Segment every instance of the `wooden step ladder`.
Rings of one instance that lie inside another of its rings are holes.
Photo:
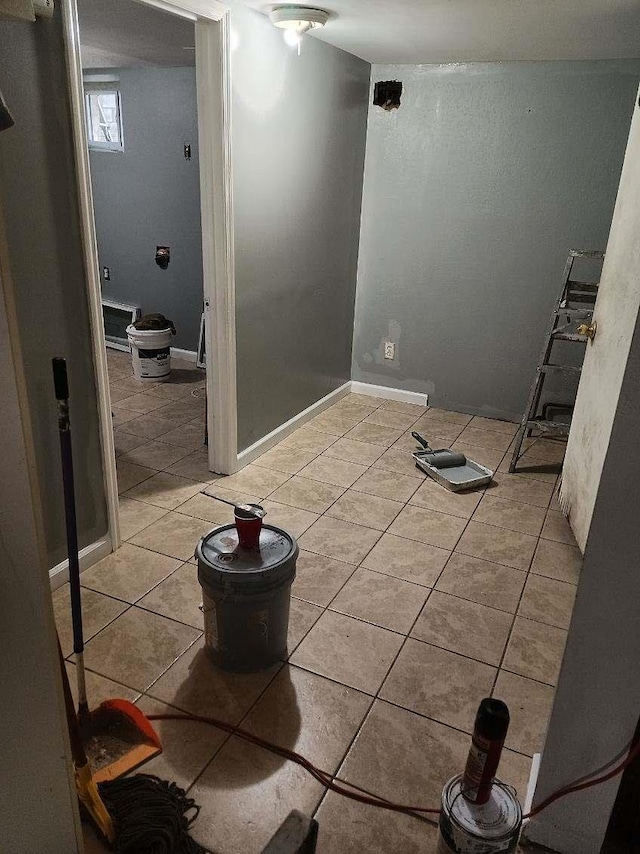
[[[551,359],[555,341],[564,341],[584,344],[595,335],[595,325],[591,323],[599,284],[580,281],[572,279],[573,266],[577,258],[602,265],[604,252],[588,250],[570,250],[564,270],[560,292],[553,309],[539,364],[532,384],[528,401],[515,441],[509,472],[513,473],[522,454],[522,445],[526,436],[531,436],[535,429],[542,435],[565,436],[569,433],[571,404],[561,406],[569,413],[566,420],[554,421],[546,417],[546,406],[539,411],[545,380],[548,375],[580,376],[581,367],[553,363]]]

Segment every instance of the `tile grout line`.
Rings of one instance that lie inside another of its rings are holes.
[[[337,592],[331,600],[330,600],[328,604],[322,607],[322,612],[318,618],[302,637],[288,656],[286,664],[293,667],[300,667],[300,665],[292,664],[291,661],[291,656],[296,649],[299,648],[312,629],[323,616],[329,609],[329,605],[333,600],[338,593]],[[336,774],[342,764],[347,753],[350,750],[351,746],[357,737],[362,728],[362,726],[367,718],[370,711],[375,701],[375,697],[372,697],[369,707],[360,725],[356,730],[353,737],[341,759],[340,758],[336,764]],[[323,791],[321,796],[312,814],[315,815],[327,794],[328,790],[326,787],[323,787]],[[344,582],[341,586],[339,592],[340,592],[348,582],[348,581],[353,575],[358,568],[359,568],[360,564],[357,565],[349,564],[346,562],[344,562],[346,566],[354,566],[353,571],[347,580],[346,578]],[[241,720],[241,724],[250,713],[264,693],[264,691],[260,695],[255,702],[246,713],[245,715]],[[375,545],[374,543],[367,553],[363,557],[360,563],[365,560],[368,555]],[[331,503],[327,509],[330,509],[340,496],[338,496],[332,504]],[[327,511],[325,510],[321,515],[320,513],[319,519],[325,515]],[[336,680],[329,680],[334,681],[338,684],[342,685],[344,683],[341,683]],[[328,678],[322,676],[319,674],[313,674],[322,678]],[[213,757],[212,760],[208,763],[207,768],[213,761]],[[306,670],[307,668],[301,667],[302,670]],[[336,437],[337,442],[339,438],[343,437]],[[264,690],[266,691],[268,687],[267,685]],[[205,768],[200,776],[204,773]],[[265,500],[269,498],[267,495]],[[197,780],[192,784],[193,786]],[[370,466],[366,469],[369,470]],[[305,671],[308,672],[314,672],[312,671]],[[273,680],[271,680],[270,685]],[[316,455],[320,456],[321,454]],[[274,493],[270,493],[270,495],[272,494]],[[335,774],[334,776],[333,778],[335,778]],[[360,692],[363,693],[367,692]],[[275,679],[275,674],[274,677]],[[357,690],[359,689],[354,689]]]
[[[283,669],[281,668],[288,665],[291,666],[297,666],[290,663],[291,656],[295,651],[302,643],[309,633],[313,627],[323,615],[327,610],[326,605],[322,610],[322,612],[318,618],[307,630],[296,644],[292,651],[287,657],[287,661],[283,663],[282,667],[277,670],[274,674],[271,680],[267,683],[254,702],[249,708],[241,719],[239,725],[237,726],[241,726],[243,721],[244,721],[262,697],[278,674]],[[189,792],[197,782],[202,776],[210,766],[221,749],[223,745],[227,743],[232,736],[229,733],[228,737],[220,747],[218,751],[216,751],[209,761],[201,771],[196,777],[189,787]],[[278,487],[261,500],[268,500],[269,498],[279,487]],[[327,790],[325,788],[323,793],[316,808],[318,807],[325,795]],[[291,475],[282,485],[290,480],[295,475]],[[354,567],[354,573],[357,568],[358,567]],[[313,458],[316,459],[320,454]],[[337,437],[336,442],[337,440],[342,437]],[[318,517],[321,518],[323,514]],[[339,767],[340,763],[337,763]]]
[[[400,653],[406,644],[406,641],[409,639],[411,632],[414,628],[416,623],[423,611],[424,606],[423,606],[415,619],[412,624],[410,630],[409,628],[409,632],[404,635],[404,639],[402,644],[394,660],[390,666],[386,674],[383,679],[379,688],[371,702],[369,709],[363,720],[357,730],[355,735],[345,753],[342,759],[338,764],[338,770],[344,762],[344,760],[346,757],[359,733],[360,733],[365,722],[369,716],[370,712],[373,707],[374,702],[375,703],[376,699],[380,699],[379,697],[379,693],[383,686],[387,678],[390,671],[394,665],[397,658]],[[349,578],[344,581],[337,593],[334,594],[334,595],[329,601],[328,605],[324,606],[317,606],[317,603],[310,603],[313,604],[317,607],[321,607],[322,608],[322,612],[320,615],[319,619],[323,616],[321,615],[325,613],[330,609],[330,605],[332,604],[336,597],[348,582],[358,568],[361,568],[368,555],[372,551],[376,544],[375,543],[373,545],[367,552],[364,556],[359,563],[360,564],[355,565],[342,561],[341,562],[339,558],[338,561],[345,564],[345,566],[353,566],[353,570],[350,575]],[[431,590],[436,589],[436,586],[448,564],[451,557],[451,554],[453,554],[459,542],[462,535],[467,528],[469,523],[472,519],[473,513],[465,522],[464,528],[463,528],[462,532],[456,541],[455,545],[451,551],[449,556],[442,569],[439,573],[432,587],[426,588],[428,587],[424,587],[422,588],[429,591],[425,600],[425,605],[428,600],[431,594]],[[366,419],[371,414],[379,409],[383,406],[383,403],[378,403],[378,406],[367,415],[361,418],[359,422],[356,423],[360,423]],[[322,516],[327,515],[327,511],[336,503],[334,502],[338,500],[339,500],[340,495],[335,501],[330,504],[328,508],[321,514],[320,514],[318,518],[322,518]],[[316,810],[314,810],[314,814],[323,802],[325,797],[326,797],[326,789],[319,801],[317,807],[316,805]],[[311,626],[299,641],[294,650],[300,645],[311,630]],[[464,426],[460,433],[458,435],[458,439],[452,441],[459,441],[459,438],[466,428],[468,426],[473,423],[472,422],[472,418],[468,423],[468,424]],[[344,437],[344,433],[343,436],[339,436],[335,438],[334,442],[326,448],[324,449],[325,451],[329,449],[332,445],[336,443],[339,439]],[[256,704],[267,689],[273,680],[271,680],[260,695],[256,700]],[[363,476],[366,472],[375,467],[374,463],[367,465],[366,470],[363,474]],[[409,506],[409,504],[410,498],[403,502],[397,502],[403,504],[403,507]],[[393,520],[387,526],[383,532],[381,532],[381,537],[387,531],[391,524],[393,524]],[[531,562],[529,565],[529,569],[524,573],[528,579],[530,572]],[[386,447],[381,456],[383,456],[386,451],[387,450],[391,449],[394,445]],[[419,488],[421,484],[419,482],[411,497],[412,497]],[[320,456],[325,452],[323,451],[319,452],[321,453],[315,455],[314,458],[315,459]],[[179,513],[179,507],[183,505],[178,505],[178,507],[173,511],[167,511],[170,512],[174,512],[178,511]],[[351,486],[345,488],[345,491],[353,488],[354,484],[351,484]],[[537,538],[536,548],[541,538],[539,535]],[[421,541],[416,541],[412,540],[410,541],[422,545]],[[291,475],[285,482],[285,484],[289,480],[296,475]],[[426,716],[420,715],[422,714],[415,712],[411,712],[418,715],[422,717],[428,717]],[[173,573],[178,571],[176,570],[180,568],[181,567],[177,567],[170,575],[173,575]],[[407,583],[416,583],[414,582],[406,582],[406,579],[400,579],[399,580],[403,580]],[[504,460],[504,456],[509,452],[507,450],[503,456],[502,460]],[[273,493],[269,493],[269,496],[265,496],[265,498],[269,498]],[[514,622],[517,615],[517,610],[514,616]],[[520,604],[521,596],[518,603],[518,609],[520,605]],[[508,641],[505,647],[505,652],[508,645]],[[361,621],[367,623],[369,621],[363,620]],[[548,512],[548,505],[547,507],[545,512]],[[398,708],[404,708],[406,707],[398,706]],[[380,573],[378,574],[385,575],[385,573],[384,573]],[[385,629],[388,631],[392,631],[394,630]],[[442,724],[440,725],[449,726],[446,724]],[[418,417],[423,417],[424,413],[423,414]],[[380,537],[376,541],[376,543],[379,541]],[[273,678],[275,678],[277,674],[278,673],[276,673]],[[209,762],[206,767],[208,767],[210,763],[211,762]],[[201,773],[201,774],[204,773],[205,768]],[[375,572],[377,571],[375,570],[369,570]],[[456,597],[461,599],[464,597]],[[289,665],[293,667],[297,665]],[[256,705],[254,703],[251,708]],[[161,440],[161,437],[158,437],[159,440]],[[386,470],[383,468],[379,470]],[[391,703],[391,705],[396,705],[393,703]],[[449,595],[455,595],[453,594],[446,594]],[[425,410],[428,412],[428,408]],[[402,511],[398,511],[399,514]],[[334,518],[329,516],[328,518]],[[377,625],[375,623],[371,625]],[[412,711],[410,710],[406,710],[410,712]],[[296,508],[299,509],[304,509],[302,508]],[[360,619],[358,618],[352,618],[355,619]],[[324,678],[329,678],[327,677],[321,677]],[[141,530],[147,530],[145,529],[147,528],[143,529]],[[503,654],[503,659],[504,657],[504,652]],[[360,491],[358,490],[353,490],[356,491]],[[207,520],[202,520],[205,521],[209,521]],[[501,527],[499,526],[494,526],[497,527]],[[515,570],[518,571],[522,571],[520,570]],[[392,576],[387,576],[390,577],[394,577]],[[482,604],[480,603],[475,603],[478,604]],[[415,424],[415,420],[413,423]],[[368,493],[364,493],[362,494],[366,494]],[[436,512],[440,512],[442,511],[438,511]],[[150,550],[148,551],[152,551],[154,550]],[[336,558],[332,558],[330,559],[334,559]],[[163,579],[163,581],[165,580],[167,579]],[[476,659],[472,659],[470,660],[474,660]],[[341,684],[343,683],[339,683],[337,684]],[[385,702],[383,701],[381,700],[381,702]],[[213,759],[209,761],[213,761]],[[532,559],[530,560],[533,560],[533,556]],[[216,754],[214,755],[217,755],[217,751]],[[279,669],[278,672],[280,672]],[[385,425],[380,425],[383,426]],[[391,429],[393,428],[388,428]],[[150,440],[153,441],[155,440]],[[381,446],[376,446],[379,447]],[[350,461],[345,461],[348,462]],[[499,465],[501,464],[500,462]],[[392,500],[394,499],[389,499]],[[183,504],[185,503],[184,501]],[[164,509],[166,508],[161,508]],[[505,529],[508,530],[510,529]],[[135,536],[137,535],[132,535]],[[406,538],[409,539],[411,538]],[[535,550],[534,553],[535,555]],[[163,582],[158,582],[161,583]],[[417,585],[420,586],[422,585]],[[524,591],[524,586],[523,589]],[[135,606],[130,606],[133,607]],[[489,607],[491,606],[486,606]],[[495,609],[498,610],[500,609]],[[386,627],[381,627],[384,628]],[[401,633],[396,633],[399,634]],[[151,683],[154,684],[156,683]],[[249,713],[248,711],[247,714]]]
[[[324,452],[325,451],[329,449],[332,445],[330,445],[318,454],[315,455],[313,459],[317,459],[317,457],[322,455]],[[360,423],[367,420],[365,419],[371,416],[370,415],[373,413],[372,412],[367,415],[363,416],[360,421],[356,423]],[[403,503],[403,506],[407,506],[408,502],[409,504],[410,498],[408,501],[402,502],[397,502],[399,503]],[[407,427],[407,431],[408,430],[410,426],[414,426],[412,425],[415,424],[415,421],[419,419],[416,418],[412,423],[412,424]],[[325,513],[320,515],[325,515],[329,509],[334,505],[332,504],[324,512]],[[374,409],[373,412],[377,411],[383,404],[379,404],[377,408],[378,409]],[[459,435],[459,436],[462,435],[462,434],[468,425],[466,425],[463,429]],[[333,443],[331,444],[335,444],[341,437],[337,437]],[[331,604],[338,594],[336,593],[332,600],[330,600],[330,604]],[[343,589],[344,585],[349,582],[348,581],[347,579],[340,589]],[[369,470],[372,466],[372,464],[370,464],[367,466],[367,470]],[[347,491],[350,488],[352,488],[354,484],[353,483],[350,487],[346,487]],[[385,530],[385,532],[388,528],[392,523],[391,521]],[[183,505],[177,505],[179,506],[173,509],[177,509],[176,510]],[[508,449],[503,456],[503,460],[504,458],[504,456],[508,453]],[[417,486],[415,491],[414,489],[414,495],[416,490],[420,487],[418,486]],[[298,473],[295,473],[290,476],[296,476],[294,475]],[[540,537],[537,537],[538,541],[539,541]],[[465,525],[465,531],[467,526],[468,525]],[[548,511],[548,506],[547,508],[547,513]],[[206,521],[210,521],[208,520],[203,520]],[[384,426],[386,425],[382,425],[380,426]],[[270,493],[270,495],[272,494],[274,493]],[[183,504],[185,503],[187,502],[183,502]],[[501,526],[497,526],[495,527],[499,527]],[[159,407],[162,408],[164,407]],[[468,422],[471,423],[473,422]],[[150,440],[153,441],[155,440]],[[285,483],[287,482],[286,480]],[[336,501],[338,500],[337,498]],[[400,512],[402,511],[397,511]],[[455,550],[455,545],[454,548]],[[348,430],[347,432],[349,432]],[[335,503],[334,501],[333,503]],[[163,509],[165,509],[164,507]],[[170,510],[169,512],[171,512]],[[472,518],[471,516],[470,518]],[[433,589],[432,587],[431,589]],[[363,474],[364,476],[364,473]],[[275,490],[274,491],[275,493]],[[470,519],[469,520],[470,522]],[[362,564],[362,561],[361,562]],[[354,571],[355,573],[355,570]],[[353,573],[352,574],[353,576]]]
[[[415,493],[420,487],[420,485],[418,485],[414,491],[414,492],[410,498],[407,501],[403,502],[398,502],[396,503],[403,504],[403,508],[404,507],[408,506],[411,499]],[[329,510],[331,509],[331,507],[343,496],[339,496],[322,514],[321,513],[319,517],[320,519],[322,515],[327,515]],[[290,476],[287,481],[284,481],[282,485],[287,482],[293,477],[294,477],[299,473],[295,473],[291,474],[287,472],[281,472],[284,474],[290,474]],[[345,489],[345,492],[353,488],[354,484],[358,481],[357,480],[349,487],[344,488],[344,487],[340,487],[337,484],[335,485],[339,487],[338,488],[343,488]],[[179,508],[189,500],[191,499],[187,499],[175,508],[174,509],[175,511],[179,511]],[[368,471],[372,468],[373,464],[374,463],[370,464],[369,465],[366,470],[360,477],[364,476],[367,472]],[[392,525],[394,520],[392,520],[386,527],[383,531],[382,533],[383,533],[387,532],[389,527]],[[473,518],[473,513],[472,516],[468,518],[467,522],[467,524],[463,530],[463,534],[466,529],[468,525],[468,522],[472,520]],[[322,451],[313,458],[316,459],[324,453],[324,451]],[[279,488],[278,486],[272,493],[269,493],[269,495],[273,495]],[[368,415],[362,418],[360,423],[370,416]],[[503,458],[508,454],[508,450],[503,454]],[[342,437],[338,437],[335,441],[337,442]],[[415,423],[415,421],[419,420],[419,418],[416,418],[413,423],[414,425]],[[398,511],[395,518],[397,518],[397,515],[402,511]],[[362,564],[362,563],[366,557],[366,555],[360,563]],[[259,465],[259,459],[261,458],[258,458],[258,460],[256,461]],[[455,547],[454,545],[454,551],[457,545],[457,542]],[[340,518],[338,517],[329,517],[332,518]],[[334,598],[335,600],[335,595],[331,601],[332,602]],[[465,427],[462,432],[464,432],[464,429],[466,429],[466,425]],[[343,491],[342,495],[346,494]],[[380,496],[372,496],[375,497],[382,497]],[[330,409],[326,411],[330,411],[331,408],[328,408]],[[205,521],[211,521],[209,520],[202,520]],[[494,526],[497,527],[503,527],[501,526]],[[381,530],[379,529],[372,529],[375,530]],[[523,532],[516,532],[519,533],[525,533]],[[508,530],[513,530],[511,529],[505,529]],[[268,499],[268,495],[267,497],[266,501]],[[295,508],[297,509],[302,509],[300,508]],[[157,505],[152,505],[155,506],[159,506]],[[166,508],[161,508],[164,509],[168,509]],[[443,512],[441,511],[436,511],[439,512]],[[453,515],[451,514],[446,514],[449,515]],[[347,520],[342,520],[345,521],[349,521]],[[488,524],[492,524],[490,523],[485,523]],[[479,604],[483,604],[481,603],[476,603]],[[380,408],[381,404],[378,408]],[[328,448],[324,450],[328,450]],[[364,493],[362,494],[366,494],[368,493]],[[293,506],[295,507],[295,505],[291,505]],[[412,505],[410,506],[414,506],[416,505]],[[429,509],[431,508],[427,508],[425,509]],[[167,512],[171,512],[173,511],[169,511]],[[456,517],[454,518],[458,518],[460,517]],[[445,567],[446,569],[446,565],[445,563]],[[390,576],[388,577],[392,577],[394,576]],[[458,598],[462,598],[464,597],[460,597]],[[374,410],[372,411],[377,411],[375,410]],[[336,442],[332,443],[335,444],[335,443]],[[305,466],[301,467],[304,468],[304,467]],[[391,499],[389,500],[394,500],[392,499]],[[309,526],[307,527],[312,527],[310,526]],[[369,527],[367,526],[366,526],[364,527]],[[309,528],[305,529],[308,530],[308,529]],[[380,574],[385,574],[383,573],[382,573]],[[432,588],[430,589],[435,589],[433,588]],[[345,584],[347,583],[346,581]],[[337,593],[336,596],[338,595]]]
[[[529,578],[531,574],[531,570],[541,537],[538,536],[536,542],[526,573],[526,578],[518,602],[503,651],[491,692],[493,697],[497,682],[501,672],[510,672],[503,667],[504,663],[511,641],[516,622],[525,592]],[[551,496],[545,510],[545,516],[551,501]]]
[[[244,722],[262,698],[266,692],[283,669],[288,666],[293,667],[297,666],[291,664],[290,659],[292,653],[287,655],[287,659],[281,662],[280,665],[240,719],[234,726],[241,727]],[[189,792],[210,766],[222,748],[231,738],[236,737],[235,734],[228,733],[224,742],[207,763],[188,788],[186,792]],[[299,641],[292,652],[299,646],[318,620],[316,620]]]
[[[83,644],[86,653],[86,648],[89,642],[96,638],[99,634],[114,623],[121,616],[128,612],[134,605],[130,604],[111,596],[106,597],[126,605],[127,607],[115,617],[110,620],[96,632],[87,637],[83,637]],[[65,658],[66,661],[76,654],[72,651]],[[103,676],[106,674],[98,674]],[[105,593],[100,595],[106,595]]]
[[[192,641],[145,689],[138,688],[120,681],[107,674],[89,667],[85,668],[91,670],[96,674],[129,688],[129,689],[139,691],[143,694],[162,677],[173,664],[197,642],[204,634],[203,630],[189,625],[149,610],[140,608],[146,612],[186,627],[199,632],[199,636]],[[128,607],[85,642],[85,649],[90,640],[94,640],[106,629],[113,625],[117,619],[138,606],[128,602]],[[74,654],[73,651],[65,660],[69,661]]]
[[[501,655],[500,663],[496,669],[496,673],[493,684],[491,693],[493,693],[498,676],[502,668],[502,664],[511,638],[511,634],[513,629],[513,627],[515,624],[515,619],[517,615],[517,610],[516,610],[510,631],[508,635],[507,640],[504,647],[502,657]],[[452,554],[454,553],[462,537],[473,517],[473,512],[470,517],[466,520],[466,523],[452,550],[448,559],[440,573],[434,585],[431,589],[431,590],[435,589],[436,586],[442,574],[446,568],[448,564]],[[430,592],[425,602],[411,628],[408,635],[405,636],[405,640],[400,648],[399,652],[398,650],[398,656],[400,653],[406,644],[406,640],[409,636],[415,626],[415,623],[422,613],[426,604],[430,597],[431,593]],[[532,554],[532,556],[529,562],[529,568],[526,572],[527,577],[528,577],[531,564],[537,548],[538,543],[540,539],[540,535],[536,539],[536,545]],[[348,579],[334,596],[325,610],[330,610],[331,605],[335,599],[337,597],[348,581]],[[374,544],[365,557],[363,557],[358,566],[358,568],[361,566],[363,561],[366,560],[366,557],[375,546],[375,544]],[[383,680],[383,682],[379,690],[383,687],[382,686],[388,677],[391,668],[390,668]],[[523,590],[520,597],[518,604],[518,608],[519,608],[520,602],[526,585],[526,581],[525,580],[525,585],[523,585]],[[508,453],[508,448],[503,454],[502,461]],[[393,521],[389,523],[389,524],[385,530],[385,532],[387,531],[390,526],[393,522]],[[397,655],[391,666],[392,668],[397,659]],[[404,503],[405,508],[409,503],[408,501]],[[485,493],[486,495],[486,490],[483,490],[483,498]],[[545,515],[548,508],[548,504],[545,510]],[[367,468],[369,469],[372,467],[371,465]],[[402,511],[398,511],[399,514]],[[368,622],[363,620],[362,622]],[[499,526],[493,526],[496,527],[501,527]],[[549,498],[549,504],[550,502],[551,498],[550,500]],[[353,576],[353,572],[352,574],[351,578]],[[357,618],[352,617],[352,618],[357,619]],[[505,530],[509,530],[507,529],[502,529]],[[371,624],[374,625],[378,625],[376,624]],[[469,659],[472,660],[476,660],[474,659]],[[482,662],[483,663],[487,664],[485,663],[487,662]],[[501,463],[497,464],[500,465]],[[326,514],[327,510],[324,515]],[[415,492],[417,489],[414,492],[415,495]]]
[[[184,655],[197,643],[201,640],[205,633],[201,630],[199,632],[199,636],[189,643],[185,649],[177,655],[169,665],[162,670],[160,674],[147,685],[142,693],[147,694],[150,689],[167,673],[169,669],[175,665],[180,658]]]
[[[390,665],[382,679],[370,705],[368,711],[355,734],[337,767],[336,773],[332,779],[336,779],[342,768],[353,745],[360,734],[367,720],[371,714],[376,702],[388,702],[380,697],[380,692],[383,688],[391,672],[407,643],[416,624],[424,610],[434,588],[431,588],[420,611],[412,622],[410,627]],[[414,711],[401,706],[398,707],[410,713],[415,713]],[[441,571],[436,583],[444,570],[446,564]],[[320,805],[318,807],[314,813],[315,814]],[[326,797],[326,792],[325,795],[322,800]],[[426,719],[433,720],[431,718]]]
[[[424,604],[421,607],[419,613],[413,621],[408,634],[371,621],[363,618],[356,615],[337,610],[331,607],[335,599],[350,580],[353,574],[346,580],[327,606],[322,606],[315,602],[311,602],[298,596],[292,596],[295,599],[322,609],[323,613],[327,612],[348,618],[356,622],[364,624],[398,636],[404,638],[405,640],[409,639],[425,646],[433,647],[457,657],[489,667],[495,670],[500,669],[500,665],[478,658],[472,656],[443,646],[431,640],[427,641],[412,635],[411,633],[415,627],[415,624],[419,619],[433,592],[440,593],[443,595],[480,605],[482,607],[486,607],[501,614],[505,614],[511,617],[516,617],[520,615],[509,612],[501,611],[490,606],[483,606],[470,600],[464,600],[460,597],[432,588],[421,587],[427,593]],[[532,681],[545,685],[551,685],[549,683],[531,676],[525,676],[514,671],[508,670],[506,671]],[[520,619],[525,619],[538,625],[566,632],[566,630],[524,617]],[[331,679],[323,673],[319,673],[300,663],[295,663],[298,667],[320,676]],[[322,614],[307,631],[302,639],[297,643],[296,648],[301,645],[302,641],[313,628],[315,624],[321,619]],[[352,689],[362,691],[363,689],[355,687],[346,683],[342,683],[336,679],[332,679],[340,684]],[[508,644],[505,640],[505,649]],[[376,572],[374,569],[369,571]]]
[[[425,606],[431,595],[433,588],[431,588],[425,599],[425,601],[412,623],[389,667],[381,680],[378,688],[373,698],[366,715],[358,728],[337,767],[336,774],[333,779],[339,774],[352,747],[370,715],[376,701],[381,700],[379,694],[383,687],[392,669],[405,646],[408,639],[423,611]],[[373,549],[373,546],[362,559],[357,568],[361,567],[363,562]],[[330,603],[334,601],[335,595]]]

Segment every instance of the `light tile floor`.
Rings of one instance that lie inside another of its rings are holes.
[[[513,718],[500,773],[524,797],[532,755],[542,748],[582,559],[556,502],[555,489],[565,445],[553,440],[528,440],[520,474],[507,474],[514,424],[350,394],[236,475],[222,478],[209,472],[202,442],[204,425],[203,375],[188,364],[178,364],[170,384],[143,386],[131,377],[128,355],[109,353],[125,547],[82,575],[92,702],[117,694],[137,699],[146,711],[170,707],[220,717],[301,752],[330,772],[394,800],[437,806],[443,782],[463,768],[477,704],[487,694],[506,700]],[[259,852],[291,808],[316,813],[320,823],[319,853],[435,851],[434,825],[406,816],[388,814],[329,794],[302,770],[240,740],[196,724],[165,723],[161,728],[166,751],[146,768],[189,787],[203,809],[193,835],[211,851],[223,854]],[[288,662],[258,674],[234,675],[215,671],[203,651],[200,592],[192,553],[199,538],[214,525],[231,521],[232,509],[199,493],[204,485],[221,496],[265,504],[269,520],[297,536],[301,551],[293,591]],[[450,446],[497,470],[495,482],[484,491],[455,496],[424,477],[411,462],[411,429],[419,429],[436,445]],[[67,589],[54,595],[65,655],[71,652]]]

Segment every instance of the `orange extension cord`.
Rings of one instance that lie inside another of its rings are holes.
[[[332,774],[318,768],[302,755],[294,751],[277,745],[238,727],[212,717],[187,714],[149,714],[148,719],[152,721],[156,720],[193,721],[211,725],[265,749],[299,765],[327,788],[339,794],[356,801],[384,809],[409,814],[440,814],[440,808],[431,808],[398,804],[380,797],[357,785],[335,780]],[[599,771],[595,771],[555,791],[522,818],[526,819],[531,818],[556,801],[572,793],[598,785],[607,781],[623,771],[636,758],[640,755],[640,739],[630,746],[626,759],[605,774],[595,777]],[[608,762],[600,771],[610,766],[612,762]]]

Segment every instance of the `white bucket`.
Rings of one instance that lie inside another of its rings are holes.
[[[126,330],[131,351],[133,369],[135,378],[141,381],[163,382],[169,380],[171,368],[170,343],[172,334],[170,328],[159,330],[138,330],[133,325],[129,325]]]

